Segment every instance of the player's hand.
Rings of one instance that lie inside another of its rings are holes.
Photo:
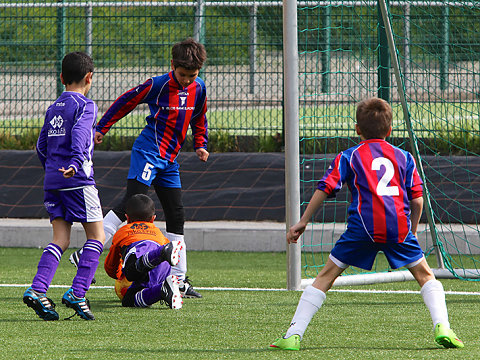
[[[209,152],[205,149],[204,148],[200,148],[196,150],[197,157],[201,160],[201,161],[206,162],[209,156]]]
[[[61,172],[62,172],[64,177],[66,178],[70,178],[74,176],[75,174],[75,169],[72,167],[67,168],[69,169],[64,169],[64,167],[63,167],[59,169],[57,169]]]
[[[101,144],[103,140],[104,135],[100,132],[97,131],[95,134],[94,139],[95,144]]]
[[[291,244],[292,243],[297,243],[298,238],[302,235],[306,228],[306,225],[299,222],[291,227],[287,233],[287,243]]]

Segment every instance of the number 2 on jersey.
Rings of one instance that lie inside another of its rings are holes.
[[[389,159],[382,157],[378,157],[373,160],[371,166],[373,171],[377,171],[381,169],[381,166],[384,166],[385,172],[379,181],[376,189],[377,195],[382,196],[399,196],[399,191],[398,186],[388,186],[389,182],[393,179],[395,171],[394,172],[394,167],[392,163]]]

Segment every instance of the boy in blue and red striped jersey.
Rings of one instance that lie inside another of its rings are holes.
[[[62,297],[62,301],[66,306],[74,309],[76,314],[86,320],[95,320],[85,296],[97,268],[105,239],[103,227],[101,206],[93,175],[92,161],[95,126],[97,119],[97,105],[86,96],[91,87],[94,65],[90,56],[81,52],[73,52],[66,55],[62,62],[62,71],[60,78],[66,89],[61,95],[47,110],[44,123],[36,145],[37,154],[45,170],[44,187],[44,204],[49,215],[53,230],[53,241],[45,248],[38,264],[38,269],[31,286],[24,292],[23,301],[36,312],[39,317],[45,320],[58,320],[59,316],[55,309],[55,303],[45,296],[56,271],[63,252],[69,247],[72,222],[81,222],[87,237],[72,286]]]
[[[392,128],[392,109],[386,101],[376,98],[363,100],[357,107],[355,128],[362,141],[357,145],[338,154],[319,183],[316,190],[299,222],[291,227],[287,234],[287,243],[296,243],[312,217],[327,197],[334,196],[346,183],[351,193],[351,203],[348,209],[347,229],[335,244],[325,265],[312,284],[304,290],[289,328],[285,334],[269,346],[273,349],[299,350],[302,337],[309,323],[326,298],[326,293],[331,287],[337,277],[350,265],[370,271],[378,251],[382,251],[393,269],[404,267],[408,268],[420,286],[423,299],[430,313],[434,325],[435,341],[442,346],[449,348],[462,348],[464,345],[450,328],[443,286],[435,277],[424,256],[416,236],[417,229],[423,206],[423,184],[417,172],[415,161],[410,153],[388,143],[385,138],[390,135]]]
[[[179,263],[172,268],[172,274],[178,276],[181,283],[180,288],[184,297],[202,297],[194,290],[186,276],[187,267],[186,254],[186,246],[184,240],[184,210],[181,198],[181,185],[178,165],[176,158],[184,142],[188,128],[191,127],[194,141],[194,148],[199,159],[204,162],[208,160],[207,141],[207,99],[205,83],[197,76],[206,59],[205,47],[191,39],[187,39],[172,46],[171,71],[161,76],[152,77],[142,84],[133,88],[117,98],[98,123],[95,141],[99,145],[112,125],[143,103],[148,105],[150,112],[146,119],[147,124],[133,145],[125,195],[121,202],[105,215],[104,222],[107,243],[125,220],[125,204],[133,194],[147,194],[150,186],[152,185],[162,205],[166,221],[166,236],[171,241],[181,241],[182,249]],[[75,264],[78,257],[75,253],[69,259]]]

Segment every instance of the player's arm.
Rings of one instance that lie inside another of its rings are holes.
[[[71,156],[70,161],[65,168],[57,169],[62,172],[64,177],[67,178],[71,177],[76,174],[82,165],[85,159],[84,155],[86,150],[86,146],[89,142],[88,140],[91,136],[92,127],[94,126],[97,116],[97,107],[93,101],[88,101],[80,113],[72,129],[71,138]]]
[[[326,192],[317,189],[313,195],[304,213],[297,224],[293,225],[289,230],[287,234],[287,243],[296,243],[298,239],[305,230],[310,220],[328,196]]]
[[[120,263],[121,257],[120,249],[115,242],[114,244],[112,238],[112,245],[111,245],[108,253],[105,259],[104,266],[104,268],[109,277],[114,278],[112,279],[117,279],[117,273],[118,267]]]
[[[417,235],[417,230],[423,208],[423,197],[418,197],[411,200],[410,203],[411,212],[410,216],[411,224],[411,231],[416,237]]]
[[[418,173],[415,162],[412,155],[408,153],[407,160],[407,172],[406,177],[407,181],[406,184],[407,194],[410,204],[410,211],[411,231],[416,237],[417,233],[417,229],[423,209],[423,182]]]
[[[323,203],[327,197],[333,196],[340,190],[348,175],[346,163],[348,163],[348,159],[340,152],[335,158],[318,184],[316,190],[299,222],[291,227],[287,233],[287,243],[296,243],[301,234],[305,231],[307,224],[319,208]]]
[[[139,104],[143,103],[150,91],[153,85],[153,80],[149,78],[146,82],[136,87],[129,90],[116,99],[97,124],[95,138],[95,143],[97,144],[101,143],[104,135],[110,130],[111,126],[134,110]]]
[[[45,165],[47,157],[47,131],[45,126],[43,126],[40,132],[39,137],[36,144],[36,148],[37,156],[45,169]]]
[[[202,161],[207,161],[209,154],[207,150],[208,136],[208,124],[206,115],[207,109],[207,99],[206,95],[202,97],[197,108],[200,110],[196,109],[197,113],[192,118],[190,125],[192,131],[194,143],[194,149],[196,153],[198,158]],[[205,88],[202,87],[204,95],[206,92]]]

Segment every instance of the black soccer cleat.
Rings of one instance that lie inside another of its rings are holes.
[[[41,318],[46,321],[51,321],[58,320],[59,316],[55,309],[55,303],[51,299],[47,298],[45,293],[41,293],[36,291],[29,287],[25,292],[23,296],[23,302],[29,307],[35,310],[36,314]]]
[[[194,290],[192,285],[188,277],[186,277],[180,287],[180,292],[183,298],[202,298],[202,295],[198,292]]]
[[[77,315],[86,320],[96,320],[90,308],[89,300],[84,297],[79,298],[73,294],[73,289],[70,288],[62,297],[62,303],[66,305],[67,307],[75,310],[75,314],[72,316]]]

